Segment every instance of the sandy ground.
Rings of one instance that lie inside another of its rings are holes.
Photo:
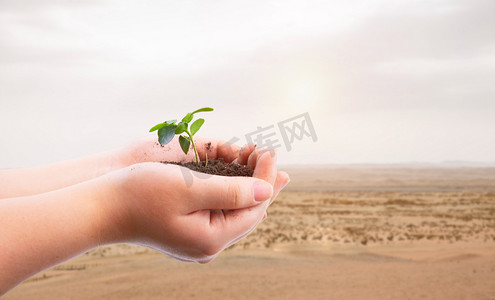
[[[1,299],[274,299],[495,299],[495,168],[428,168],[355,166],[351,167],[309,168],[286,168],[293,181],[269,209],[268,218],[248,237],[227,250],[212,263],[205,265],[179,262],[148,249],[129,245],[115,245],[99,248],[45,272],[39,274],[9,292]]]

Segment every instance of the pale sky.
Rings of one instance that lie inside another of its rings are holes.
[[[228,140],[237,136],[240,145],[246,142],[246,135],[261,127],[276,125],[272,132],[281,144],[279,161],[283,164],[310,163],[372,163],[437,162],[452,160],[495,162],[495,0],[408,1],[389,0],[369,1],[124,1],[0,0],[0,168],[28,167],[95,153],[123,146],[133,140],[153,134],[147,132],[152,125],[170,119],[180,119],[185,113],[204,106],[215,107],[215,112],[201,115],[207,120],[198,134]],[[303,113],[309,113],[318,139],[315,143],[309,136],[294,141],[290,152],[284,147],[277,123]]]

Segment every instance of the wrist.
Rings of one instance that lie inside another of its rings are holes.
[[[124,168],[133,164],[135,164],[134,160],[130,152],[127,148],[123,147],[109,151],[105,157],[105,161],[104,161],[106,169],[108,170],[104,174],[117,170]]]
[[[125,194],[122,190],[125,175],[121,174],[123,170],[100,177],[96,180],[95,195],[93,198],[95,211],[94,212],[98,224],[97,229],[100,240],[100,244],[104,244],[124,242],[128,240],[130,235],[129,224],[130,216],[129,212],[132,211],[129,207],[129,203],[126,199]]]
[[[146,153],[143,153],[142,146],[142,141],[133,141],[127,145],[118,149],[114,150],[115,156],[115,165],[119,165],[123,168],[137,163],[143,162],[143,155],[146,155]]]

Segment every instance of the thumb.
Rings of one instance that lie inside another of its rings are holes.
[[[192,186],[192,205],[194,210],[213,209],[219,209],[232,210],[250,207],[257,205],[265,201],[270,199],[273,193],[273,188],[271,184],[263,180],[251,177],[236,177],[212,176],[208,178],[196,180]]]

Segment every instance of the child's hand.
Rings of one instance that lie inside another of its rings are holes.
[[[191,182],[186,183],[183,172],[194,172],[183,167],[158,163],[140,163],[126,168],[109,175],[115,187],[116,201],[113,216],[115,226],[119,229],[112,238],[116,241],[140,244],[153,248],[177,259],[204,263],[210,261],[224,249],[250,233],[264,217],[268,206],[288,180],[287,174],[276,170],[276,156],[268,151],[260,155],[260,151],[246,146],[238,158],[238,151],[222,149],[218,150],[218,142],[210,144],[208,151],[204,146],[208,143],[199,142],[202,158],[207,150],[209,158],[225,157],[226,162],[236,159],[240,163],[247,163],[254,168],[254,177],[231,177],[217,176],[195,173]],[[182,160],[185,155],[178,149],[177,153],[168,156],[164,152],[162,160]],[[162,153],[156,148],[154,159]]]

